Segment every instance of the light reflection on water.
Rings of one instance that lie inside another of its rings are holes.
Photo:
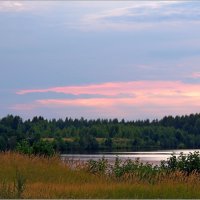
[[[174,150],[152,151],[132,152],[106,152],[95,154],[63,154],[61,155],[61,159],[77,160],[82,161],[87,161],[91,159],[96,160],[100,159],[103,157],[109,161],[112,162],[118,157],[122,160],[126,160],[129,159],[134,160],[138,158],[143,162],[147,162],[157,164],[159,164],[161,160],[166,160],[173,154],[177,156],[182,152],[185,154],[189,154],[190,152],[199,151],[200,151],[200,149],[188,149],[186,150]]]

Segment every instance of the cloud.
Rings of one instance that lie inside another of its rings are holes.
[[[200,5],[196,2],[172,1],[133,1],[127,6],[113,9],[109,9],[92,14],[88,14],[82,17],[81,24],[80,28],[84,30],[96,30],[94,29],[103,30],[108,29],[127,30],[131,29],[138,30],[149,28],[162,25],[166,28],[166,26],[181,26],[186,24],[184,23],[199,24],[200,22]]]
[[[26,103],[16,104],[12,106],[9,107],[9,109],[19,111],[30,111],[35,109],[41,106],[38,104],[36,103],[38,102],[33,102],[35,103]]]
[[[21,90],[16,93],[19,95],[27,95],[31,93],[45,93],[51,91],[54,96],[59,93],[70,94],[76,95],[76,98],[72,99],[66,98],[58,98],[38,99],[33,102],[25,104],[17,104],[11,107],[11,109],[19,111],[26,110],[42,109],[43,108],[60,111],[62,113],[71,108],[70,113],[75,114],[71,111],[78,108],[76,115],[87,116],[87,110],[90,109],[90,116],[96,116],[113,117],[113,116],[126,118],[137,117],[147,117],[154,118],[163,116],[167,114],[188,114],[191,112],[196,112],[200,107],[200,84],[191,84],[178,81],[133,81],[131,82],[113,82],[98,84],[94,84],[79,86],[56,87],[44,89],[30,90]],[[89,95],[88,98],[83,98],[83,94]],[[104,95],[101,97],[97,96],[99,95]]]
[[[82,94],[91,95],[103,95],[108,97],[109,98],[117,97],[119,94],[122,98],[124,93],[125,97],[127,94],[132,95],[135,99],[135,96],[147,95],[154,96],[174,96],[179,95],[186,96],[190,94],[190,92],[197,93],[195,94],[200,95],[200,85],[196,84],[197,85],[193,84],[183,83],[179,81],[132,81],[130,82],[110,82],[98,84],[94,84],[74,86],[55,87],[43,89],[34,89],[20,90],[16,92],[16,94],[21,95],[23,95],[33,93],[46,93],[48,92],[59,93],[77,95],[84,95]]]
[[[54,11],[60,7],[61,8],[64,3],[60,3],[55,1],[34,1],[18,0],[20,1],[14,0],[4,0],[0,1],[0,12],[6,12],[10,13],[17,12],[28,12],[36,14],[41,13],[44,15],[48,14],[47,13],[46,11],[54,12]]]
[[[191,78],[198,79],[200,78],[200,72],[195,72],[190,75],[192,76],[188,76]]]
[[[23,2],[19,1],[1,1],[0,4],[0,12],[10,12],[17,11],[15,12],[19,11],[22,11],[26,9],[27,8]]]
[[[37,100],[36,102],[42,105],[47,106],[55,106],[57,107],[62,106],[60,107],[67,106],[76,106],[93,107],[103,107],[112,106],[116,103],[123,102],[128,102],[126,101],[130,99],[118,99],[118,100],[111,98],[95,98],[91,99],[72,99],[49,99]]]
[[[200,12],[200,7],[198,2],[172,1],[146,1],[104,2],[97,1],[91,2],[61,2],[57,1],[53,2],[43,1],[0,1],[0,12],[27,11],[32,11],[32,13],[40,13],[43,18],[50,15],[52,20],[56,15],[61,17],[59,23],[63,26],[65,26],[70,29],[78,29],[83,31],[100,30],[139,30],[143,29],[150,28],[161,25],[166,28],[166,26],[182,26],[185,22],[195,24],[199,24]],[[77,14],[70,14],[75,13]]]

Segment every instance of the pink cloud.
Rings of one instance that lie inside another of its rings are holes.
[[[64,107],[72,106],[89,107],[95,107],[104,108],[108,107],[129,106],[127,107],[136,106],[148,106],[146,105],[153,106],[168,106],[172,107],[176,106],[180,107],[181,106],[191,105],[195,106],[200,106],[200,97],[195,97],[179,96],[181,97],[176,96],[166,97],[166,98],[162,96],[153,96],[151,97],[147,95],[148,96],[140,96],[133,98],[99,98],[79,99],[45,99],[37,100],[36,103],[41,106],[45,106]]]
[[[126,94],[139,96],[146,95],[154,95],[152,96],[159,95],[168,96],[181,95],[185,95],[187,96],[191,91],[191,94],[200,95],[199,90],[200,92],[200,85],[197,85],[184,83],[177,81],[134,81],[130,82],[111,82],[99,84],[95,84],[78,86],[53,87],[51,88],[43,89],[39,89],[23,90],[17,91],[17,94],[22,95],[28,94],[31,93],[45,93],[49,92],[69,94],[78,95],[84,94],[93,95],[105,95],[109,97]]]
[[[196,78],[194,79],[199,78],[200,78],[200,72],[196,72],[192,73],[191,77],[190,75],[191,78]]]
[[[90,109],[90,116],[93,111],[95,116],[98,116],[104,114],[109,117],[110,116],[117,115],[116,117],[144,116],[142,115],[151,116],[163,116],[169,114],[188,114],[194,112],[198,112],[200,109],[200,84],[194,84],[184,83],[177,81],[134,81],[130,82],[116,82],[79,86],[53,87],[53,88],[29,90],[21,90],[17,92],[17,94],[24,95],[30,93],[42,93],[51,92],[68,94],[79,95],[83,94],[94,95],[89,98],[84,98],[79,96],[75,99],[59,99],[55,98],[49,99],[40,99],[28,104],[17,104],[12,107],[13,110],[38,110],[41,108],[60,110],[59,112],[66,110],[67,113],[71,112],[74,116],[73,108],[77,107],[80,113],[82,112],[81,116],[86,116]],[[104,98],[95,97],[95,95],[104,95]]]
[[[111,106],[113,105],[113,99],[99,98],[93,98],[91,99],[49,99],[37,100],[37,104],[38,103],[45,106],[52,106],[50,105],[59,106],[79,106],[94,107]]]
[[[20,110],[26,111],[30,111],[38,107],[40,107],[40,105],[39,105],[35,102],[33,103],[28,103],[20,104],[16,104],[10,107],[11,110],[22,111]]]

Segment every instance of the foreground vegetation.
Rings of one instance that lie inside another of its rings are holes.
[[[100,151],[118,151],[154,150],[169,149],[200,148],[200,114],[191,114],[191,115],[171,117],[173,116],[167,116],[160,120],[152,120],[154,121],[147,120],[127,121],[123,120],[119,121],[116,119],[106,119],[88,120],[83,118],[79,119],[74,119],[68,118],[55,120],[57,119],[48,120],[41,117],[34,117],[33,119],[23,120],[18,116],[9,115],[1,119],[0,120],[0,150],[4,151],[17,149],[15,148],[24,140],[26,140],[35,152],[36,146],[40,145],[41,141],[45,141],[51,144],[56,152],[65,153],[69,152]]]
[[[148,164],[143,164],[139,162],[139,160],[134,161],[128,160],[123,162],[118,159],[111,165],[103,158],[97,161],[92,161],[92,160],[85,164],[80,162],[72,162],[68,160],[62,162],[58,156],[46,157],[20,154],[12,152],[5,152],[0,154],[0,198],[122,198],[200,198],[200,157],[198,152],[186,156],[182,154],[177,158],[173,156],[167,161],[162,163],[161,166],[155,166]]]

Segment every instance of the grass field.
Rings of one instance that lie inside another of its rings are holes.
[[[72,169],[68,164],[61,162],[58,156],[47,158],[32,156],[26,156],[11,152],[7,152],[5,153],[0,153],[0,198],[78,198],[154,198],[200,198],[200,176],[196,173],[187,176],[180,172],[176,172],[169,174],[159,174],[153,182],[149,182],[144,178],[140,179],[135,175],[126,174],[123,176],[118,178],[113,176],[108,176],[104,174],[94,174],[88,171],[85,166],[77,163],[76,167]]]

